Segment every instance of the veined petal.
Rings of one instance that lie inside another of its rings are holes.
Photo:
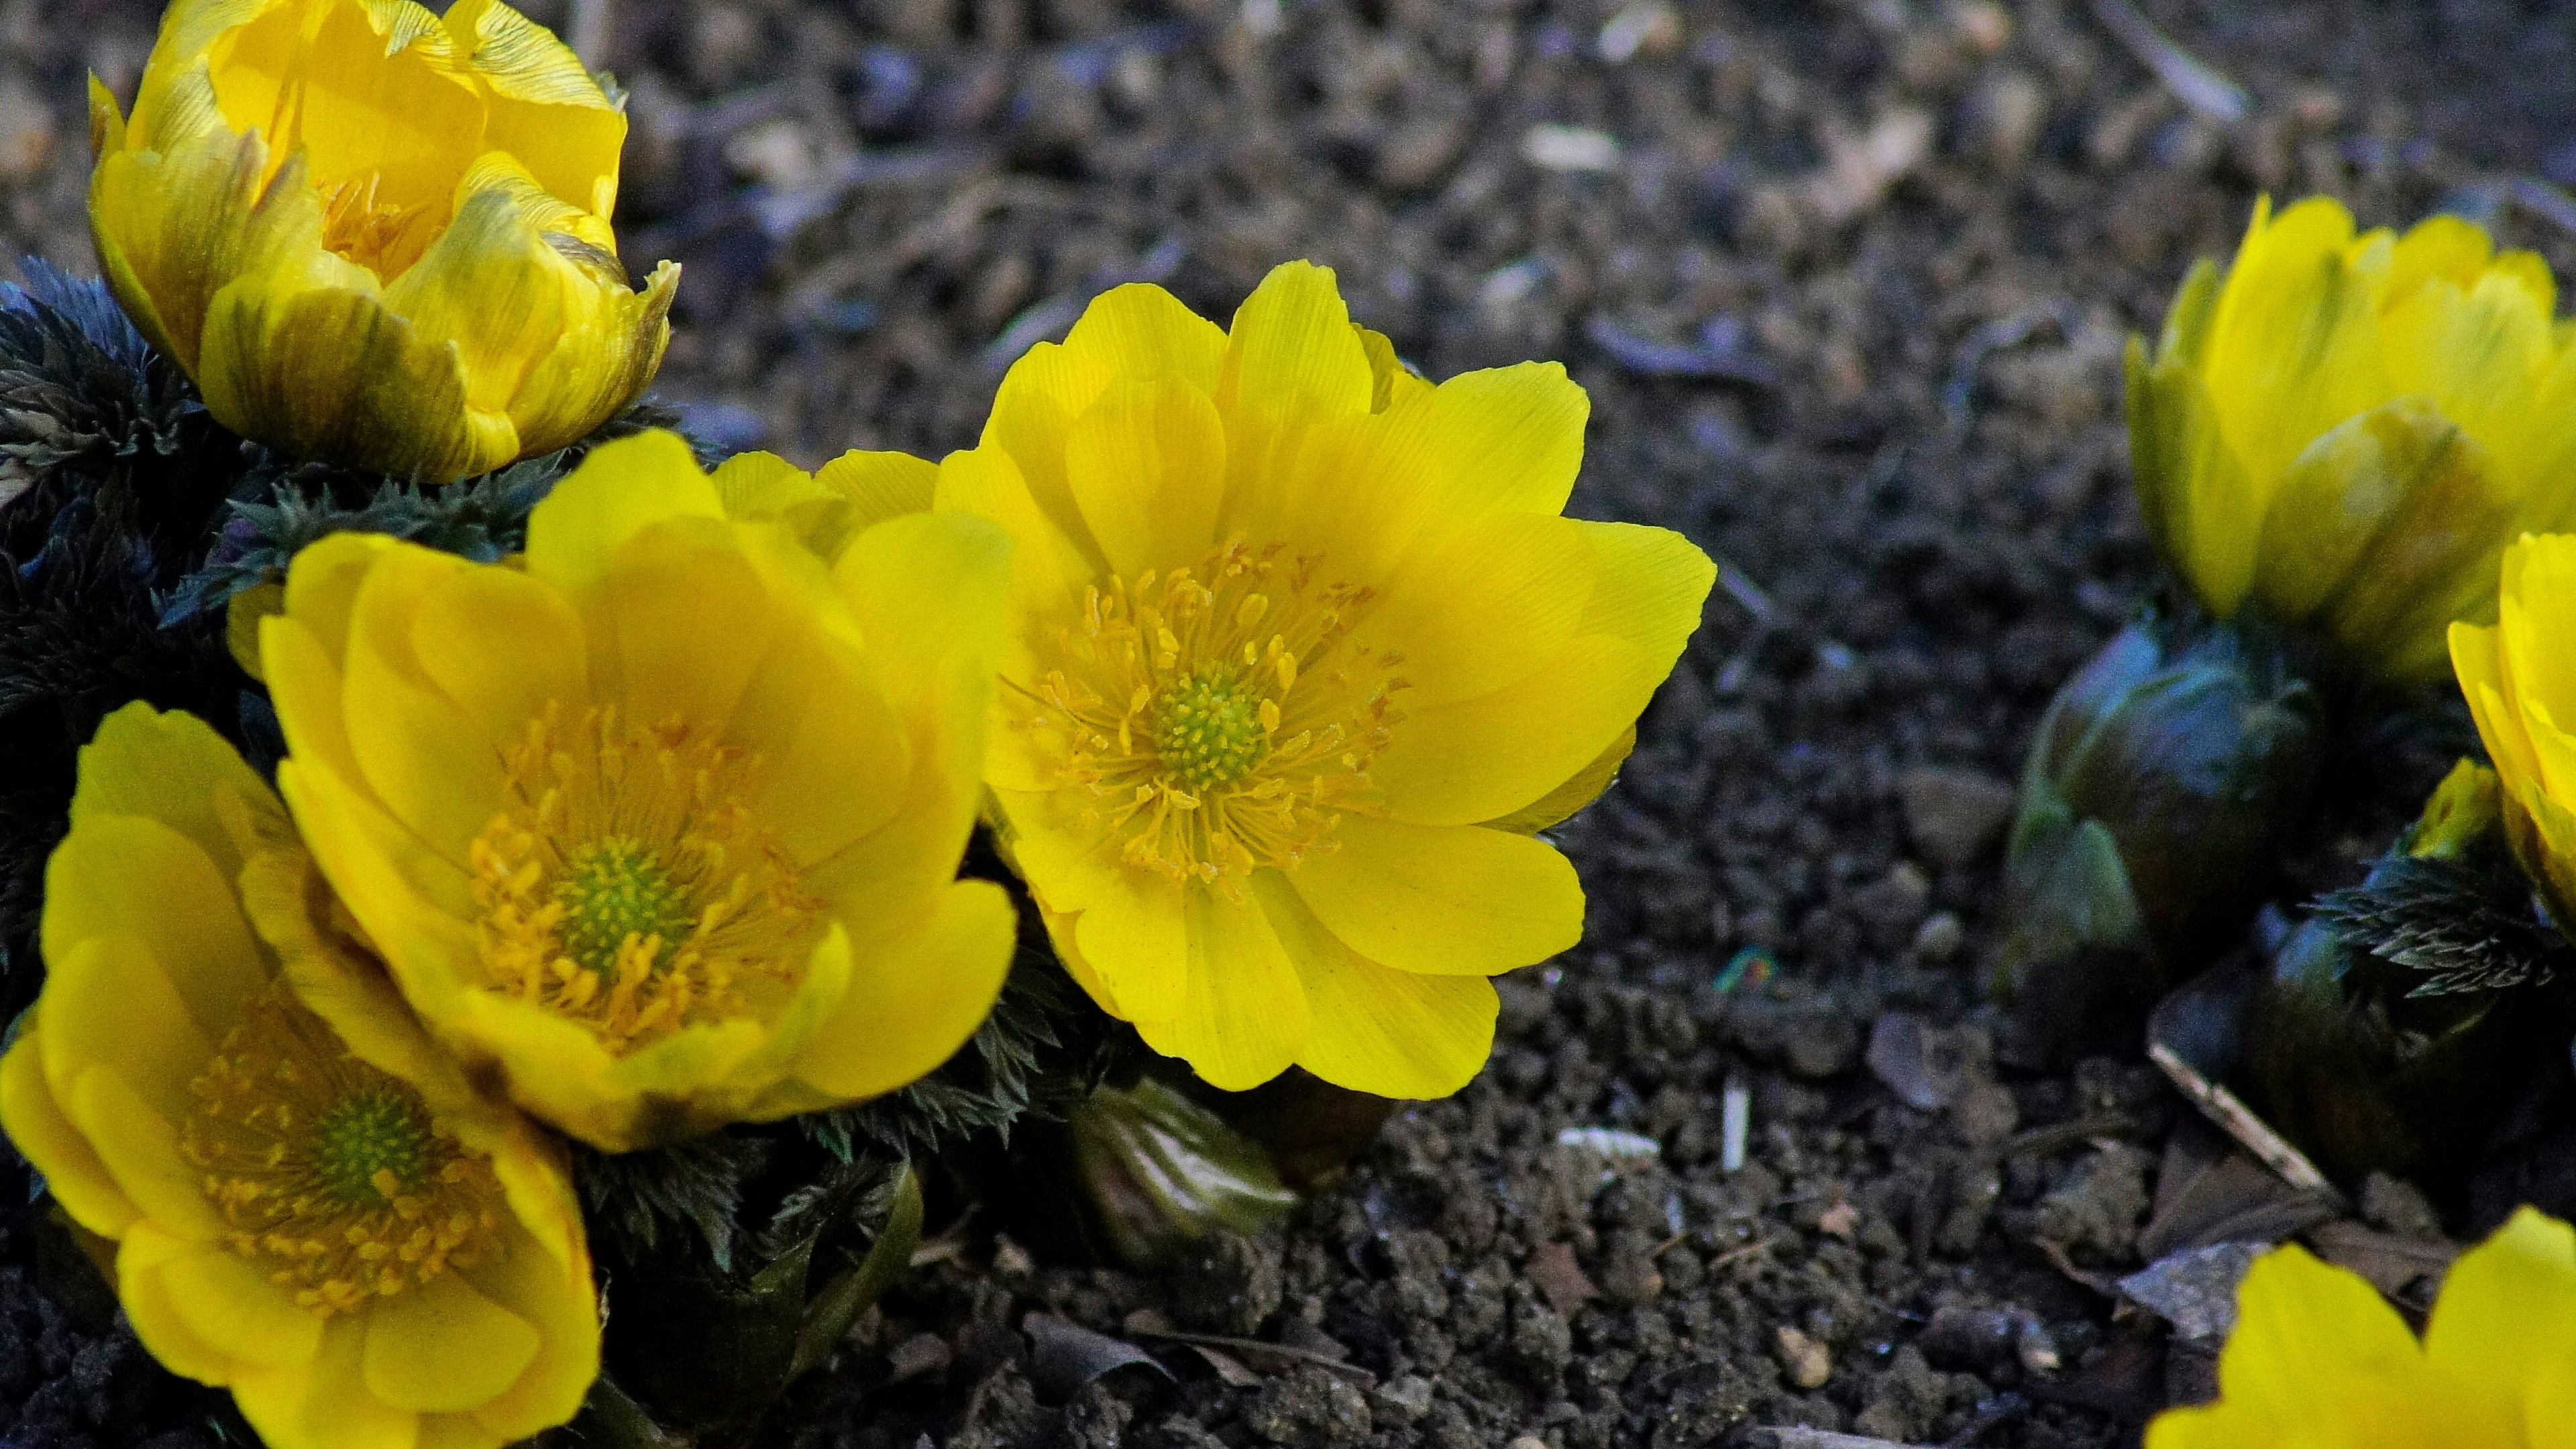
[[[1201,1077],[1221,1090],[1245,1090],[1270,1080],[1291,1065],[1308,1040],[1310,1017],[1298,974],[1257,903],[1233,902],[1206,891],[1190,891],[1185,898],[1189,958],[1184,992],[1178,1002],[1129,1004],[1141,1013],[1168,1004],[1171,1015],[1136,1019],[1137,1032],[1155,1051],[1186,1060]]]
[[[817,485],[848,500],[847,533],[853,537],[877,524],[908,513],[927,511],[932,508],[939,475],[939,465],[905,453],[852,450],[826,464],[814,475]]]
[[[1255,877],[1255,893],[1286,954],[1296,966],[1310,1014],[1310,1030],[1296,1063],[1324,1080],[1348,1089],[1397,1098],[1437,1099],[1458,1091],[1481,1070],[1490,1054],[1500,1000],[1490,982],[1481,976],[1435,976],[1399,971],[1361,957],[1326,930],[1282,876],[1269,871]]]
[[[561,336],[577,332],[605,334],[615,304],[632,297],[607,224],[547,194],[515,158],[495,150],[476,161],[456,188],[455,217],[421,259],[384,288],[383,305],[409,322],[425,345],[453,347],[465,382],[465,402],[481,427],[508,431],[509,458],[523,450],[512,413],[527,376]]]
[[[1228,450],[1223,420],[1206,394],[1180,381],[1121,381],[1113,384],[1070,426],[1065,439],[1065,479],[1078,507],[1113,571],[1129,577],[1149,569],[1181,567],[1195,562],[1214,545]]]
[[[256,274],[228,282],[207,307],[203,342],[194,370],[210,412],[228,426],[306,457],[328,457],[438,483],[499,466],[518,456],[518,437],[506,418],[472,412],[467,406],[466,379],[457,359],[368,292],[331,288],[298,289]],[[317,356],[335,359],[326,379],[313,369]]]
[[[621,547],[638,532],[671,518],[724,518],[724,508],[713,483],[698,467],[684,440],[672,432],[653,430],[605,444],[591,452],[529,515],[527,561],[530,572],[570,589],[586,589],[608,573]]]
[[[551,195],[605,222],[613,215],[618,190],[619,162],[628,122],[569,47],[548,31],[498,0],[457,0],[444,17],[444,25],[484,91],[484,147],[514,156]]]
[[[1214,397],[1226,423],[1229,495],[1276,482],[1307,429],[1335,418],[1368,414],[1375,391],[1374,373],[1329,269],[1306,262],[1288,262],[1275,267],[1236,313]]]
[[[366,1314],[366,1340],[362,1356],[363,1382],[368,1395],[393,1408],[417,1413],[470,1411],[505,1392],[536,1357],[541,1341],[535,1326],[483,1295],[461,1274],[447,1273],[421,1287],[370,1305]]]
[[[1437,975],[1491,975],[1535,963],[1575,945],[1581,935],[1585,899],[1572,865],[1555,848],[1532,837],[1477,827],[1430,827],[1348,816],[1341,823],[1336,850],[1309,858],[1286,875],[1298,895],[1325,927],[1362,956],[1395,969]]]

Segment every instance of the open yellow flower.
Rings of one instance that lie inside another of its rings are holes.
[[[2129,423],[2138,497],[2150,536],[2210,612],[2225,618],[2251,598],[2279,620],[2312,625],[2364,673],[2400,682],[2439,678],[2448,623],[2492,618],[2495,558],[2517,533],[2576,525],[2576,325],[2554,320],[2555,282],[2536,253],[2495,250],[2486,232],[2459,217],[2435,216],[2398,237],[2383,228],[2356,235],[2352,215],[2332,198],[2308,198],[2276,216],[2262,200],[2232,265],[2196,264],[2173,303],[2155,357],[2135,338],[2128,356]]]
[[[914,513],[865,530],[829,569],[778,523],[731,520],[682,440],[656,431],[600,447],[532,513],[525,560],[486,566],[370,534],[326,537],[292,562],[282,612],[263,621],[262,659],[289,748],[279,781],[322,871],[383,954],[395,981],[438,1039],[540,1119],[616,1151],[885,1094],[929,1072],[967,1040],[996,998],[1013,944],[1014,912],[999,886],[954,880],[975,811],[1010,540],[979,520]]]
[[[2576,652],[2576,535],[2524,537],[2506,551],[2502,560],[2499,618],[2494,626],[2455,624],[2448,638],[2458,681],[2494,765],[2508,842],[2523,870],[2541,891],[2562,929],[2576,930],[2576,706]]]
[[[70,832],[49,863],[42,931],[48,979],[27,1027],[0,1066],[0,1122],[79,1225],[113,1242],[116,1289],[142,1343],[173,1371],[231,1391],[271,1449],[496,1448],[570,1419],[597,1373],[600,1329],[587,1248],[560,1147],[507,1107],[481,1098],[428,1040],[360,946],[337,928],[276,797],[207,725],[137,703],[111,716],[81,756]]]
[[[630,286],[611,227],[626,122],[621,109],[552,35],[497,0],[457,0],[443,19],[410,0],[175,0],[166,14],[129,120],[93,80],[92,228],[106,278],[147,338],[186,369],[226,427],[289,452],[441,483],[578,441],[638,394],[660,365],[678,267],[664,262],[640,294]]]
[[[2146,1449],[2569,1449],[2576,1444],[2576,1229],[2526,1207],[2486,1242],[2463,1254],[2450,1270],[2420,1342],[2394,1309],[2359,1275],[2320,1262],[2295,1244],[2257,1259],[2239,1290],[2239,1319],[2219,1362],[2221,1397],[2212,1405],[2168,1411],[2148,1427]]]
[[[1561,517],[1582,455],[1587,398],[1553,363],[1467,374],[1435,387],[1401,369],[1385,339],[1354,327],[1327,271],[1299,262],[1274,270],[1224,332],[1155,287],[1125,286],[1095,301],[1062,346],[1038,346],[1005,377],[980,445],[940,464],[936,506],[995,518],[1018,538],[996,732],[986,773],[1005,844],[1043,909],[1064,961],[1102,1006],[1220,1088],[1249,1088],[1296,1064],[1340,1085],[1394,1097],[1444,1096],[1472,1078],[1489,1053],[1497,998],[1487,978],[1565,950],[1581,933],[1584,899],[1570,863],[1535,835],[1603,790],[1633,739],[1633,723],[1697,624],[1714,566],[1678,534]]]

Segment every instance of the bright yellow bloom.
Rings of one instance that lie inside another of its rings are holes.
[[[638,394],[660,365],[678,267],[664,262],[640,294],[630,287],[611,227],[626,118],[570,51],[545,30],[496,0],[457,0],[443,19],[409,0],[174,0],[127,120],[93,80],[92,230],[107,279],[146,337],[185,368],[226,427],[294,454],[442,482],[576,442]]]
[[[2279,620],[2312,625],[2367,673],[2401,682],[2439,678],[2449,622],[2492,618],[2495,558],[2514,535],[2576,525],[2576,326],[2554,320],[2555,286],[2545,262],[2529,251],[2496,252],[2484,230],[2457,217],[2433,217],[2398,237],[2382,229],[2356,235],[2351,214],[2332,198],[2308,198],[2275,217],[2263,200],[2231,267],[2199,262],[2174,300],[2155,359],[2133,338],[2128,359],[2129,425],[2139,501],[2151,538],[2211,613],[2228,617],[2251,597]]]
[[[2145,1449],[2576,1449],[2576,1230],[2526,1207],[2496,1234],[2453,1264],[2420,1342],[2395,1310],[2363,1279],[2288,1245],[2257,1260],[2239,1290],[2239,1319],[2219,1362],[2221,1398],[2213,1405],[2169,1411],[2149,1426]]]
[[[263,621],[262,658],[290,750],[278,778],[323,872],[384,955],[395,981],[438,1039],[538,1117],[605,1149],[624,1150],[891,1092],[937,1066],[969,1037],[996,998],[1014,939],[1013,910],[997,885],[953,879],[974,817],[1010,543],[973,519],[911,514],[859,533],[831,571],[777,523],[736,521],[675,435],[654,432],[601,447],[532,514],[525,560],[487,566],[373,535],[334,535],[296,556],[281,613]]]
[[[598,1370],[599,1328],[589,1257],[560,1146],[507,1107],[480,1098],[428,1040],[363,949],[327,921],[328,904],[275,796],[211,729],[193,717],[133,704],[111,716],[81,756],[70,832],[49,863],[42,931],[48,978],[26,1029],[0,1066],[0,1122],[79,1225],[114,1242],[115,1287],[142,1343],[174,1372],[232,1390],[245,1416],[272,1449],[494,1448],[570,1419]]]
[[[1006,376],[980,445],[940,464],[936,504],[1000,520],[1018,539],[997,728],[986,773],[1006,846],[1045,912],[1061,957],[1102,1006],[1221,1088],[1249,1088],[1295,1063],[1336,1084],[1395,1097],[1443,1096],[1471,1079],[1489,1053],[1497,1000],[1487,977],[1544,959],[1578,940],[1584,899],[1570,863],[1535,834],[1598,795],[1633,741],[1633,723],[1697,624],[1714,566],[1676,533],[1561,517],[1581,459],[1587,398],[1553,363],[1467,374],[1435,387],[1401,369],[1384,338],[1353,327],[1329,272],[1300,262],[1274,270],[1225,333],[1155,287],[1127,286],[1096,300],[1062,346],[1038,346]]]
[[[2508,842],[2525,873],[2539,887],[2562,928],[2576,929],[2576,732],[2576,612],[2576,535],[2524,537],[2504,553],[2499,618],[2495,626],[2453,625],[2448,638],[2458,681],[2495,768]]]

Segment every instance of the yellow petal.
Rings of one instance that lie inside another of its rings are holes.
[[[510,1387],[536,1355],[541,1341],[534,1326],[480,1293],[460,1274],[447,1273],[413,1290],[372,1302],[365,1310],[364,1384],[369,1394],[394,1408],[416,1412],[464,1412],[483,1404]]]
[[[435,483],[499,467],[518,455],[518,439],[506,420],[469,413],[463,373],[456,359],[367,292],[334,288],[299,288],[256,273],[225,285],[209,305],[195,374],[210,412],[228,427],[302,457],[324,457]]]
[[[1481,696],[1525,678],[1565,647],[1582,621],[1596,581],[1596,554],[1579,523],[1553,515],[1514,512],[1474,518],[1426,549],[1385,588],[1385,595],[1352,636],[1355,643],[1401,653],[1401,673],[1412,685],[1401,697],[1406,710]]]
[[[418,1449],[419,1415],[388,1405],[364,1388],[365,1347],[370,1334],[366,1314],[337,1315],[324,1325],[321,1348],[310,1365],[242,1374],[232,1388],[243,1415],[268,1449]]]
[[[387,809],[456,872],[466,871],[468,844],[489,824],[502,798],[503,772],[498,742],[477,728],[474,717],[435,687],[420,654],[419,614],[428,596],[475,567],[461,558],[416,546],[387,553],[371,571],[356,598],[344,686],[348,697],[365,702],[364,708],[343,708],[349,746],[368,787]],[[456,647],[459,641],[430,637],[432,646]]]
[[[258,1266],[229,1249],[214,1245],[180,1245],[159,1265],[173,1308],[194,1335],[207,1344],[217,1346],[233,1361],[262,1368],[290,1368],[310,1363],[320,1349],[322,1321],[301,1307]]]
[[[2338,422],[2388,399],[2392,392],[2378,329],[2378,311],[2390,263],[2389,239],[2354,244],[2350,214],[2329,198],[2310,198],[2250,235],[2229,271],[2214,323],[2205,375],[2209,394],[2218,406],[2226,436],[2257,492],[2255,503],[2308,442]],[[2206,498],[2194,498],[2194,519],[2207,519]],[[2204,528],[2198,543],[2211,543],[2212,533]]]
[[[540,1346],[512,1386],[472,1409],[472,1421],[499,1442],[514,1442],[569,1420],[576,1413],[599,1370],[600,1330],[597,1299],[586,1251],[569,1261],[559,1261],[533,1239],[521,1238],[505,1242],[505,1251],[462,1271],[467,1281],[488,1298],[537,1330]]]
[[[1433,1099],[1449,1096],[1471,1081],[1490,1055],[1499,1002],[1491,982],[1479,976],[1434,976],[1399,971],[1359,956],[1325,929],[1285,880],[1271,871],[1255,876],[1255,889],[1268,921],[1297,969],[1310,1015],[1310,1030],[1296,1065],[1337,1086],[1387,1097]]]
[[[1125,284],[1101,294],[1091,302],[1068,334],[1064,348],[1104,377],[1138,381],[1172,380],[1208,394],[1215,392],[1227,350],[1227,336],[1221,328],[1194,313],[1168,291],[1149,284]],[[1088,405],[1088,399],[1071,411],[1077,414]]]
[[[1006,894],[991,882],[963,881],[943,891],[931,913],[908,928],[871,942],[855,954],[850,984],[838,1008],[794,1065],[795,1076],[839,1100],[861,1100],[896,1090],[928,1074],[964,1046],[988,1014],[1009,968],[1018,920]]]
[[[224,1385],[233,1379],[237,1366],[229,1339],[208,1339],[183,1312],[166,1270],[177,1260],[205,1252],[227,1253],[223,1248],[202,1241],[171,1236],[147,1221],[135,1224],[118,1245],[114,1262],[114,1286],[120,1305],[140,1341],[159,1363],[173,1372],[212,1385]],[[319,1323],[298,1310],[308,1323]]]
[[[433,583],[420,598],[412,624],[412,645],[428,680],[470,720],[483,741],[501,749],[518,743],[550,702],[577,710],[589,702],[589,669],[583,625],[577,612],[558,590],[526,574],[510,569],[460,569]]]
[[[31,1013],[22,1028],[20,1038],[0,1061],[0,1129],[46,1180],[49,1190],[76,1222],[91,1231],[111,1238],[123,1236],[140,1212],[115,1183],[102,1160],[63,1111],[45,1077],[40,1019]]]
[[[1186,1060],[1199,1076],[1220,1090],[1247,1090],[1273,1078],[1293,1063],[1309,1037],[1309,1013],[1298,975],[1258,904],[1230,901],[1204,890],[1191,890],[1184,899],[1189,952],[1185,990],[1166,1016],[1141,1017],[1134,1023],[1146,1044],[1161,1053]],[[1142,1013],[1163,1003],[1127,1003]]]
[[[596,279],[595,311],[587,322],[567,328],[527,369],[507,407],[525,454],[549,452],[583,439],[641,393],[661,366],[670,337],[669,313],[683,269],[675,262],[659,262],[639,293],[628,290],[622,269],[604,253],[568,246],[580,269]]]
[[[755,451],[736,454],[720,463],[709,477],[727,518],[736,520],[777,519],[796,506],[825,496],[815,477],[773,453]]]
[[[500,151],[479,158],[458,186],[455,217],[422,258],[386,287],[381,301],[430,346],[451,348],[463,371],[465,404],[481,427],[509,437],[506,458],[566,445],[590,429],[562,419],[551,438],[521,439],[514,406],[531,368],[567,332],[600,329],[605,311],[632,295],[605,224],[549,196],[516,160]],[[592,427],[628,398],[616,398],[587,421]]]
[[[1368,414],[1376,386],[1365,348],[1353,328],[1331,271],[1307,262],[1287,262],[1273,269],[1236,314],[1214,396],[1226,423],[1229,495],[1280,479],[1306,429],[1336,418]]]
[[[1473,699],[1410,709],[1369,771],[1396,819],[1428,825],[1464,825],[1508,815],[1543,797],[1596,759],[1633,724],[1670,668],[1634,643],[1606,635],[1581,635],[1526,677],[1501,690]]]
[[[1094,299],[1062,345],[1038,343],[1013,364],[1001,383],[978,449],[1010,455],[1037,510],[1079,547],[1089,547],[1065,477],[1065,442],[1072,424],[1112,382],[1171,380],[1212,394],[1227,344],[1224,334],[1158,287],[1128,284]]]
[[[185,1041],[211,1049],[238,1019],[244,1002],[265,988],[270,973],[237,903],[232,884],[202,847],[170,827],[142,815],[94,815],[80,822],[48,861],[41,941],[54,978],[63,978],[66,963],[86,947],[113,940],[118,959],[143,958],[136,1011],[176,1013],[167,1024],[154,1015],[137,1018],[143,1034],[169,1046]],[[77,994],[85,1002],[93,985],[101,987],[94,1023],[61,994],[59,1029],[115,1031],[116,989],[83,975]],[[170,1069],[193,1074],[197,1059],[170,1064]]]
[[[103,151],[89,188],[92,229],[106,279],[146,337],[194,375],[207,311],[228,280],[262,258],[309,244],[318,247],[320,208],[309,187],[262,190],[270,153],[260,138],[218,130],[172,139],[161,149]],[[192,82],[197,112],[212,113],[212,97],[200,75]],[[93,98],[113,108],[102,88]]]
[[[2364,1381],[2412,1375],[2422,1362],[2414,1334],[2372,1286],[2354,1274],[2319,1262],[2302,1248],[2291,1244],[2260,1257],[2239,1286],[2239,1318],[2219,1361],[2223,1399],[2285,1427]]]
[[[691,517],[721,519],[725,511],[713,484],[698,466],[685,441],[669,431],[652,430],[597,447],[530,514],[526,563],[531,573],[571,590],[586,589],[608,573],[623,545],[636,534],[666,520]]]
[[[1400,970],[1440,975],[1491,975],[1537,962],[1574,945],[1581,935],[1585,899],[1572,866],[1558,850],[1531,837],[1477,827],[1428,827],[1347,815],[1337,830],[1338,849],[1307,858],[1287,876],[1323,926],[1365,958]]]
[[[1534,834],[1558,824],[1591,803],[1610,787],[1635,745],[1637,735],[1632,725],[1612,745],[1575,775],[1529,806],[1481,824],[1491,828]]]
[[[821,862],[896,819],[905,805],[915,761],[904,723],[864,662],[839,642],[809,631],[769,652],[733,708],[727,741],[756,752],[763,763],[753,804],[776,835],[776,846],[801,867]]]
[[[56,1096],[71,1121],[90,1142],[117,1186],[151,1225],[173,1236],[196,1242],[216,1242],[225,1226],[204,1196],[202,1176],[181,1157],[176,1130],[158,1102],[146,1099],[116,1068],[75,1063],[67,1067],[48,1061],[48,1069],[57,1075]]]
[[[952,453],[942,460],[936,491],[936,508],[975,515],[999,525],[1014,541],[1007,616],[1016,621],[1043,618],[1080,600],[1082,588],[1099,572],[1077,544],[1040,509],[1012,456],[995,447]],[[1005,673],[1026,678],[1027,631],[1015,622],[1012,631],[1012,657],[1005,659]]]
[[[240,1004],[209,1000],[218,1014],[200,1026],[189,999],[174,985],[174,975],[193,976],[200,962],[182,945],[172,959],[159,958],[139,931],[159,923],[135,920],[131,930],[105,935],[59,931],[46,945],[47,1062],[59,1089],[63,1082],[97,1070],[114,1074],[168,1121],[183,1120],[196,1106],[188,1087],[238,1016]],[[86,843],[95,851],[129,841],[148,848],[154,825],[129,819],[114,822],[136,828],[112,834],[93,826]],[[250,953],[247,967],[225,962],[226,967],[264,986],[264,971],[246,939],[223,942],[226,950]],[[203,923],[207,932],[246,938],[237,909],[226,899],[223,908],[232,919]],[[112,1145],[97,1142],[100,1126],[80,1117],[76,1102],[64,1101],[104,1155]],[[129,911],[157,917],[161,912],[128,896]],[[166,925],[158,931],[164,950],[178,930]],[[195,903],[184,891],[169,898],[183,908]],[[137,850],[138,863],[149,867],[156,858]],[[198,924],[174,917],[176,928]]]
[[[626,116],[607,97],[571,49],[545,29],[498,0],[459,0],[446,12],[445,26],[485,92],[483,147],[513,155],[554,196],[605,221],[612,215],[617,196],[620,155],[627,131]]]
[[[1345,578],[1386,579],[1424,541],[1489,512],[1561,513],[1580,465],[1589,400],[1557,364],[1533,363],[1462,375],[1394,404],[1384,414],[1321,419],[1293,458],[1282,455],[1267,489],[1236,488],[1229,498],[1228,526],[1260,538],[1279,538],[1323,553]],[[1229,445],[1243,447],[1240,424],[1229,419]],[[1232,471],[1247,476],[1239,457]]]
[[[181,711],[159,712],[140,700],[110,713],[78,757],[77,786],[69,816],[74,828],[95,817],[129,815],[155,820],[180,834],[204,852],[219,877],[229,880],[240,869],[241,855],[221,815],[225,798],[274,817],[283,811],[275,795],[230,745],[201,719]]]
[[[2452,1265],[2425,1329],[2426,1357],[2484,1400],[2506,1407],[2512,1419],[2521,1419],[2527,1398],[2548,1373],[2576,1364],[2576,1228],[2525,1207],[2483,1243],[2465,1253]]]
[[[1065,448],[1065,480],[1112,571],[1131,577],[1148,569],[1166,569],[1192,564],[1213,547],[1226,470],[1227,444],[1223,421],[1206,393],[1176,380],[1122,381],[1112,384],[1068,429]]]
[[[771,650],[809,623],[799,606],[809,600],[773,598],[770,581],[728,528],[672,524],[639,531],[624,545],[614,567],[584,601],[592,630],[593,666],[601,703],[615,703],[624,718],[647,726],[680,720],[706,727],[726,721],[766,663]]]
[[[814,477],[819,486],[848,500],[847,531],[853,536],[877,524],[908,513],[931,509],[939,475],[938,464],[903,453],[852,450],[824,465]]]

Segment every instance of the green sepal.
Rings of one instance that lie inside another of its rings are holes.
[[[1149,1076],[1130,1088],[1100,1087],[1071,1112],[1067,1120],[1075,1173],[1110,1250],[1122,1261],[1141,1270],[1166,1265],[1209,1232],[1223,1229],[1252,1235],[1281,1222],[1300,1200],[1282,1181],[1270,1154],[1204,1105],[1175,1088]]]

